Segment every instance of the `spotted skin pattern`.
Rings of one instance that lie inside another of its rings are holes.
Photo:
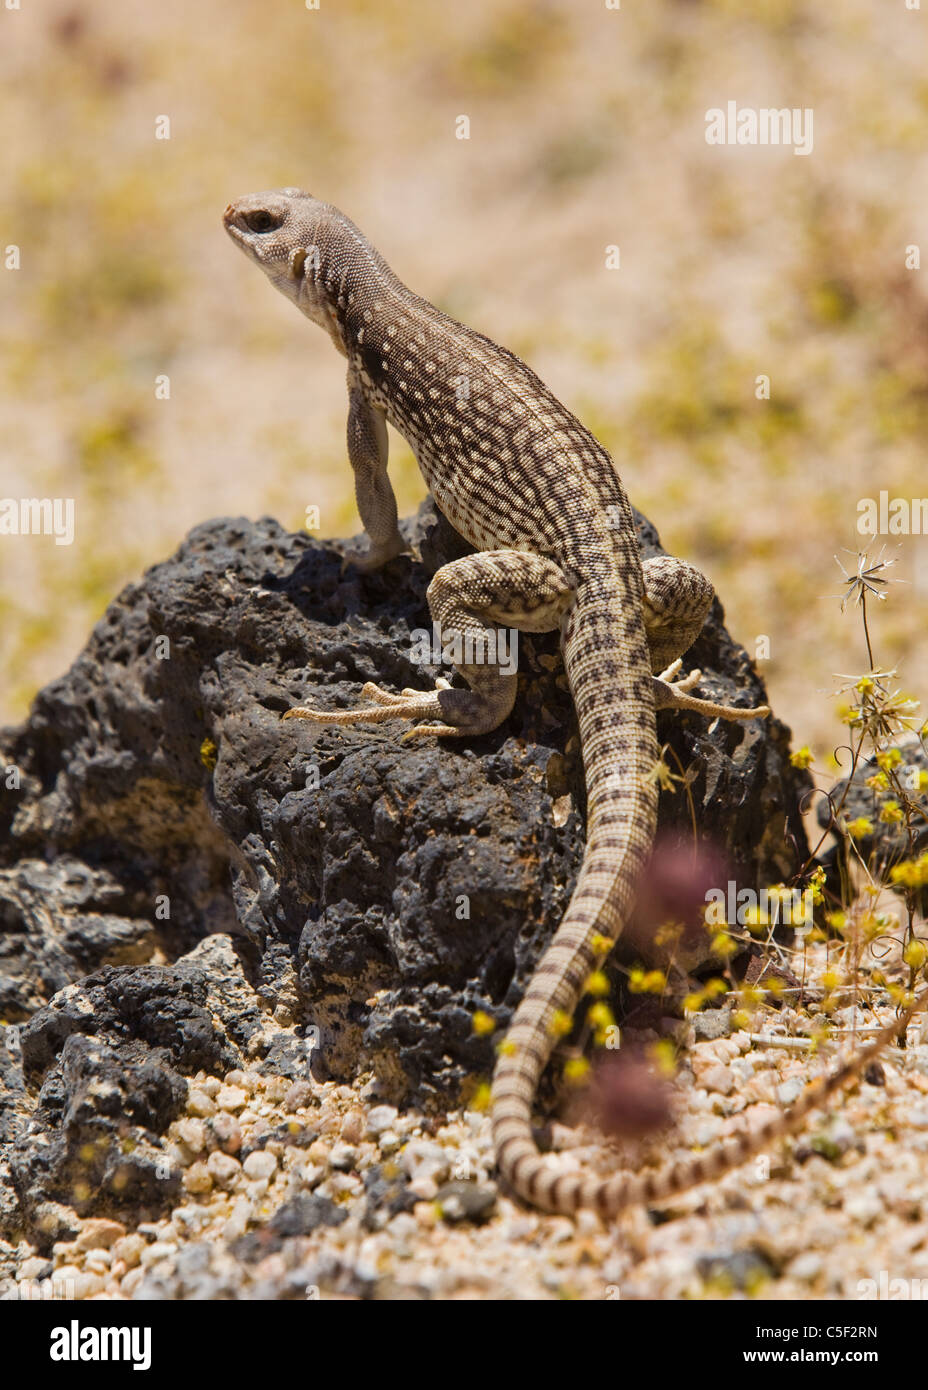
[[[717,705],[689,694],[700,673],[676,680],[681,657],[701,630],[714,593],[708,580],[686,563],[665,556],[642,564],[629,502],[610,455],[519,358],[411,293],[346,215],[297,188],[242,197],[227,207],[223,220],[228,234],[300,310],[326,331],[347,363],[349,456],[370,551],[351,558],[363,568],[379,566],[404,549],[387,468],[387,421],[407,439],[439,510],[479,552],[440,568],[427,591],[430,611],[443,630],[486,641],[499,626],[537,632],[560,628],[566,671],[578,718],[587,787],[587,846],[577,884],[563,921],[538,965],[502,1047],[492,1086],[492,1126],[499,1170],[517,1192],[542,1208],[569,1214],[586,1205],[608,1216],[633,1203],[659,1201],[736,1166],[794,1126],[830,1091],[847,1083],[905,1023],[905,1017],[832,1077],[813,1083],[790,1111],[755,1133],[652,1175],[599,1178],[557,1170],[535,1147],[531,1124],[534,1096],[553,1046],[554,1013],[573,1014],[587,978],[623,930],[654,835],[657,814],[655,709],[669,707],[697,710],[710,718],[750,719],[770,711]],[[517,678],[484,660],[456,666],[468,687],[389,693],[370,683],[361,691],[372,707],[331,713],[298,706],[285,716],[337,724],[416,720],[408,736],[467,737],[495,729],[513,708]]]

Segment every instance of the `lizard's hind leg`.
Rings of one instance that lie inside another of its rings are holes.
[[[677,663],[671,674],[675,674],[680,664],[678,660],[697,638],[703,627],[714,597],[714,589],[709,580],[693,566],[672,556],[657,556],[643,562],[644,592],[643,612],[653,671],[657,674]]]
[[[701,699],[689,693],[701,678],[701,671],[695,670],[675,681],[682,664],[681,657],[701,632],[714,596],[713,586],[702,573],[684,561],[671,556],[657,556],[643,562],[644,590],[644,620],[654,676],[655,707],[693,710],[713,719],[743,720],[769,715],[768,706],[749,708],[732,707]]]
[[[452,688],[442,679],[431,692],[408,690],[396,695],[368,682],[361,695],[377,702],[375,708],[324,713],[303,706],[292,709],[284,716],[344,725],[402,719],[440,721],[416,724],[406,735],[473,736],[495,729],[511,712],[517,690],[517,650],[506,627],[539,633],[557,628],[575,593],[557,563],[530,552],[503,550],[476,553],[451,562],[437,571],[426,594],[443,649],[450,652],[455,666],[467,682],[469,689]]]

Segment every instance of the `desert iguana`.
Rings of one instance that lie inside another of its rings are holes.
[[[793,1128],[832,1091],[851,1080],[904,1024],[924,996],[849,1063],[810,1084],[791,1109],[764,1127],[653,1174],[599,1178],[560,1170],[540,1154],[532,1137],[531,1116],[536,1088],[553,1047],[552,1022],[558,1014],[572,1015],[589,976],[601,963],[626,924],[655,830],[657,809],[655,709],[673,707],[738,721],[767,715],[768,708],[730,708],[692,696],[699,671],[677,680],[681,659],[702,628],[714,591],[694,567],[668,556],[641,561],[629,502],[610,455],[518,357],[411,293],[346,215],[297,188],[249,195],[227,206],[223,221],[230,236],[303,313],[325,330],[348,363],[348,453],[370,551],[354,558],[364,569],[381,565],[404,549],[387,468],[387,420],[408,440],[436,503],[453,526],[479,551],[439,568],[427,591],[431,615],[443,633],[471,639],[474,660],[456,665],[468,687],[390,693],[370,683],[361,690],[371,709],[325,713],[298,706],[285,715],[333,724],[414,719],[412,735],[468,737],[496,729],[513,708],[518,678],[485,659],[495,624],[535,633],[560,628],[565,666],[578,717],[588,797],[586,850],[579,878],[564,918],[535,972],[500,1051],[492,1088],[492,1120],[498,1167],[517,1192],[543,1208],[569,1214],[586,1205],[610,1215],[635,1202],[662,1200],[738,1165]]]

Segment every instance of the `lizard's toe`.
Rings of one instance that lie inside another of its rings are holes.
[[[362,688],[361,694],[363,698],[372,700],[380,704],[391,704],[402,703],[404,696],[411,694],[421,694],[422,692],[403,691],[402,694],[387,691],[372,682],[367,682]]]
[[[438,723],[430,724],[417,724],[403,734],[402,741],[407,741],[416,738],[427,736],[449,736],[460,737],[467,736],[468,731],[445,724]]]

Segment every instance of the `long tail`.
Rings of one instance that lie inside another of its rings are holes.
[[[499,1170],[518,1194],[543,1209],[569,1215],[586,1206],[608,1217],[636,1204],[664,1202],[690,1188],[723,1175],[802,1126],[806,1116],[832,1094],[854,1080],[883,1049],[902,1033],[915,1013],[928,1005],[926,989],[867,1046],[833,1071],[811,1081],[790,1109],[752,1132],[741,1132],[708,1151],[644,1175],[620,1173],[606,1179],[558,1170],[536,1149],[531,1122],[534,1095],[556,1039],[551,1027],[557,1010],[572,1015],[588,975],[603,958],[603,940],[616,941],[630,913],[638,877],[651,845],[656,819],[657,791],[647,777],[657,756],[649,667],[643,677],[641,655],[631,623],[624,628],[616,645],[616,596],[607,594],[577,602],[565,626],[564,655],[580,724],[588,791],[587,846],[578,882],[564,918],[540,962],[504,1042],[492,1085],[492,1126]]]
[[[583,1205],[602,1207],[601,1182],[553,1170],[539,1152],[532,1136],[531,1115],[536,1089],[556,1039],[551,1028],[558,1010],[572,1015],[588,976],[603,960],[602,938],[615,943],[632,909],[637,881],[651,847],[657,816],[657,788],[649,777],[657,758],[651,673],[639,602],[612,583],[581,589],[564,625],[563,644],[565,664],[579,723],[587,789],[587,845],[578,881],[564,918],[537,967],[504,1042],[492,1084],[492,1124],[498,1167],[513,1188],[525,1199],[548,1210],[571,1213]]]

